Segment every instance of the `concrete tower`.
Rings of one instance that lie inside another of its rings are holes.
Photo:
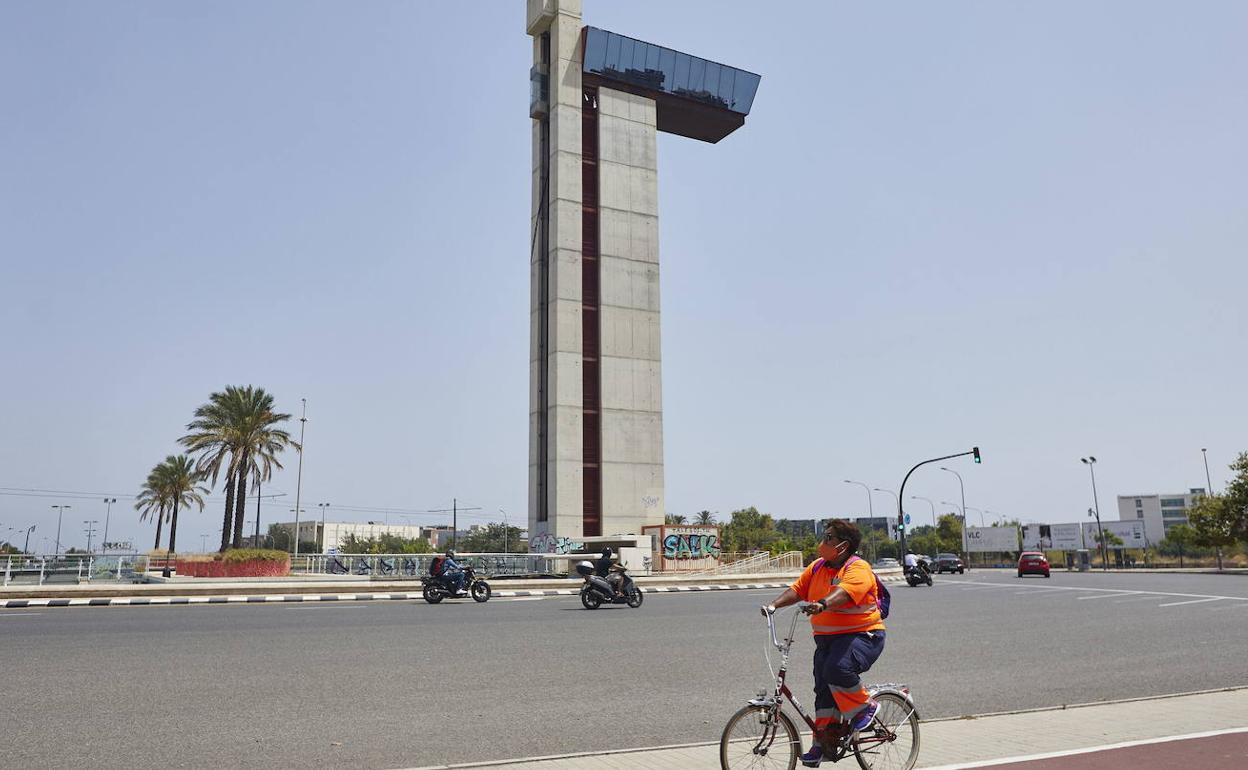
[[[744,123],[760,79],[757,75],[581,24],[581,0],[527,0],[527,32],[533,37],[534,63],[531,73],[532,159],[530,427],[528,524],[531,544],[548,536],[569,539],[641,532],[641,527],[664,522],[656,131],[666,131],[714,143]]]

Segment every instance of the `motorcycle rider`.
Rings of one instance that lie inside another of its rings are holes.
[[[912,549],[908,549],[903,559],[903,571],[907,574],[914,570],[919,568],[919,561]]]
[[[614,593],[617,598],[621,593],[621,584],[623,577],[613,559],[613,550],[609,547],[604,547],[601,552],[601,557],[595,561],[595,574],[599,577],[605,578],[611,586]]]
[[[456,596],[467,595],[464,589],[465,575],[462,567],[455,560],[455,550],[447,548],[441,567],[441,578],[447,586],[452,588]]]

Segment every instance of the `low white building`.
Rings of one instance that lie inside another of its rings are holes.
[[[429,526],[389,523],[382,521],[354,522],[325,522],[323,531],[320,520],[300,520],[299,525],[299,542],[304,543],[315,542],[321,552],[343,551],[343,544],[351,534],[358,539],[380,538],[383,534],[408,539],[425,539],[436,549],[443,547],[450,539],[452,528],[448,526]],[[275,525],[289,534],[294,531],[295,522],[283,522]]]
[[[1146,535],[1150,543],[1156,543],[1165,537],[1167,532],[1176,525],[1188,523],[1187,511],[1197,499],[1206,495],[1205,488],[1192,488],[1186,493],[1123,495],[1117,497],[1120,521],[1143,521]]]

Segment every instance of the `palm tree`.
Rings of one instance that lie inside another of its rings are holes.
[[[715,524],[714,515],[708,510],[699,511],[695,516],[694,524],[706,526]]]
[[[140,520],[145,522],[150,516],[155,518],[157,525],[154,549],[159,549],[163,521],[166,515],[167,503],[163,490],[161,475],[161,466],[159,465],[152,469],[143,485],[139,494],[136,498],[135,509],[141,512]]]
[[[231,533],[233,547],[241,547],[247,485],[250,476],[254,488],[271,477],[273,469],[282,467],[277,455],[287,447],[300,448],[288,432],[276,426],[289,419],[291,415],[273,411],[273,397],[261,388],[229,386],[224,392],[210,394],[209,402],[196,409],[195,418],[187,427],[189,433],[180,440],[190,451],[199,453],[197,469],[215,483],[224,465],[226,476],[226,507],[223,521],[221,551],[231,547]]]
[[[188,455],[169,455],[161,467],[162,487],[167,501],[167,505],[171,510],[170,516],[171,524],[168,549],[171,553],[176,550],[176,532],[180,508],[196,505],[202,511],[204,504],[203,496],[208,493],[207,489],[199,485],[202,476]]]
[[[682,525],[686,523],[686,518],[684,515],[668,513],[665,517],[665,523],[669,525]]]

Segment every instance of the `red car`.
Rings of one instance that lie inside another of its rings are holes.
[[[1050,565],[1044,554],[1039,552],[1023,552],[1020,556],[1017,567],[1017,574],[1020,578],[1027,574],[1037,574],[1042,575],[1046,578],[1050,578]]]

